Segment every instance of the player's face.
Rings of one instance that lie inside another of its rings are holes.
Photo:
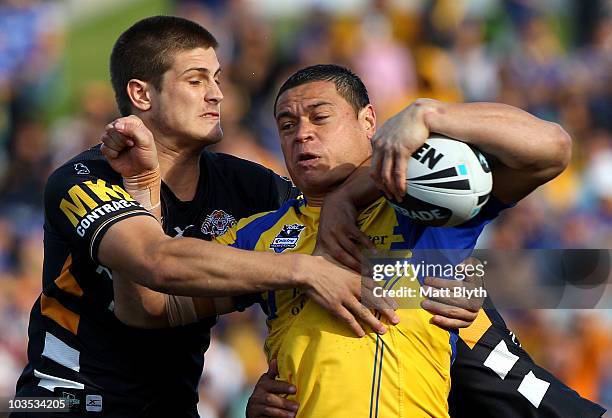
[[[374,132],[373,110],[369,105],[356,115],[355,110],[337,91],[333,82],[318,81],[305,84],[285,91],[279,98],[276,108],[276,120],[286,165],[294,182],[306,195],[327,193],[348,177],[354,169],[368,158],[371,153],[370,139]]]
[[[171,67],[163,76],[160,92],[152,88],[151,99],[154,123],[162,135],[184,141],[202,141],[208,144],[212,144],[221,140],[222,136],[220,121],[220,103],[223,98],[219,85],[220,66],[214,48],[198,48],[176,53]]]

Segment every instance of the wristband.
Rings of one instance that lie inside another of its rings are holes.
[[[163,294],[166,301],[166,310],[168,322],[171,327],[182,326],[199,321],[198,317],[193,299],[192,297]]]
[[[123,177],[123,180],[126,191],[146,209],[150,212],[160,206],[161,173],[158,165],[156,169],[148,171],[144,173],[133,176]]]

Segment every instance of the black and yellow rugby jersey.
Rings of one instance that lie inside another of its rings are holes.
[[[523,348],[515,334],[509,330],[503,318],[495,308],[491,299],[487,298],[483,307],[472,325],[459,331],[460,337],[457,342],[457,357],[451,368],[452,387],[449,397],[450,414],[452,418],[577,418],[599,418],[606,412],[605,408],[581,396],[548,371],[537,364]]]
[[[71,399],[73,415],[92,414],[96,416],[151,416],[196,417],[198,399],[197,388],[204,362],[203,355],[209,344],[210,330],[217,318],[211,318],[189,326],[160,330],[143,330],[126,327],[113,314],[112,272],[97,261],[97,251],[102,237],[111,225],[132,216],[152,216],[123,190],[121,176],[113,171],[100,152],[97,146],[79,155],[56,170],[49,178],[44,197],[45,208],[43,290],[32,309],[29,327],[28,363],[17,385],[17,396],[61,396]],[[296,191],[289,182],[260,165],[228,155],[203,152],[200,161],[200,176],[195,197],[191,202],[180,201],[166,185],[162,184],[163,221],[165,232],[171,236],[189,236],[208,240],[223,233],[239,219],[259,212],[277,209],[285,200],[295,197]]]

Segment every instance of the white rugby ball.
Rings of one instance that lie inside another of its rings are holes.
[[[481,152],[465,143],[437,134],[432,134],[425,144],[414,153],[408,162],[407,175],[407,192],[402,203],[390,199],[390,204],[398,211],[417,223],[432,226],[442,226],[446,227],[459,225],[471,219],[478,214],[489,198],[493,185],[491,170],[485,157]]]

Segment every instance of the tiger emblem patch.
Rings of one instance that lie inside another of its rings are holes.
[[[201,229],[202,233],[207,234],[214,238],[215,237],[223,235],[228,229],[236,224],[235,218],[231,215],[222,210],[214,210],[207,216],[202,224]]]

